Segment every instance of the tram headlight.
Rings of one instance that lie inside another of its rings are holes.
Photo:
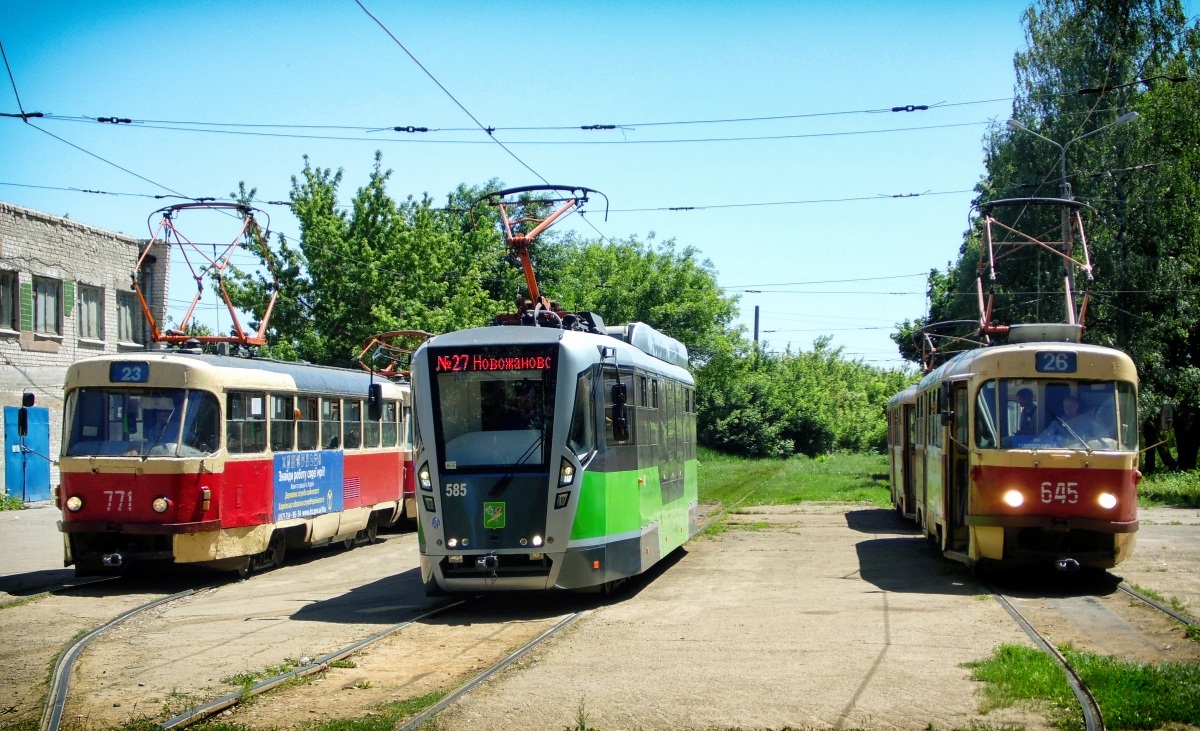
[[[564,457],[561,461],[559,480],[559,486],[564,487],[572,484],[575,476],[575,467]]]
[[[164,497],[157,497],[152,502],[152,508],[156,513],[163,514],[170,508],[170,500]]]
[[[447,546],[450,548],[456,548],[458,544],[457,538],[449,538],[447,541]]]
[[[1016,508],[1021,506],[1024,501],[1024,497],[1020,491],[1016,490],[1008,490],[1003,496],[1003,501],[1011,507]]]
[[[539,535],[534,535],[531,542],[534,547],[539,547],[542,545],[543,541],[542,537]]]
[[[83,500],[78,496],[72,496],[66,499],[66,506],[69,511],[73,512],[77,512],[83,508]]]
[[[428,463],[426,461],[420,468],[417,473],[418,481],[422,490],[428,491],[432,491],[432,486],[431,475]]]
[[[1098,498],[1098,502],[1101,507],[1105,509],[1112,509],[1117,505],[1118,501],[1116,496],[1110,493],[1102,493]]]

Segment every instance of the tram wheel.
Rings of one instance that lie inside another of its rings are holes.
[[[272,537],[267,550],[269,565],[274,568],[278,568],[283,565],[286,557],[287,542],[285,536],[281,533],[277,533]]]

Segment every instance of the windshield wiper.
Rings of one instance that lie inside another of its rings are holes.
[[[1086,452],[1090,455],[1094,452],[1087,443],[1085,439],[1072,429],[1068,423],[1060,417],[1056,415],[1055,420],[1067,430],[1070,435],[1074,437],[1083,445]]]
[[[499,478],[489,491],[489,497],[496,497],[503,493],[514,477],[516,473],[516,469],[511,469]],[[545,438],[545,430],[543,429],[538,436],[530,446],[512,466],[515,468],[525,463],[543,443]]]

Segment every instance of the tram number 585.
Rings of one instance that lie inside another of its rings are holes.
[[[1077,482],[1060,482],[1056,484],[1048,481],[1042,483],[1040,492],[1041,500],[1044,504],[1048,504],[1056,502],[1063,504],[1077,504],[1079,495]]]
[[[129,512],[133,512],[133,495],[132,491],[118,491],[107,490],[102,492],[107,498],[107,511],[112,512],[114,511],[119,512],[123,510]]]
[[[467,483],[459,483],[449,482],[445,484],[444,491],[445,497],[467,497]]]

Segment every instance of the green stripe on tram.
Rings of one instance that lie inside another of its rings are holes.
[[[636,470],[613,472],[584,471],[579,491],[578,505],[570,539],[576,541],[636,532],[657,521],[659,525],[660,549],[664,553],[684,543],[690,537],[688,505],[696,501],[698,493],[698,460],[686,460],[684,464],[684,490],[682,496],[668,505],[663,506],[659,466]],[[638,484],[639,476],[645,476],[645,485]]]

